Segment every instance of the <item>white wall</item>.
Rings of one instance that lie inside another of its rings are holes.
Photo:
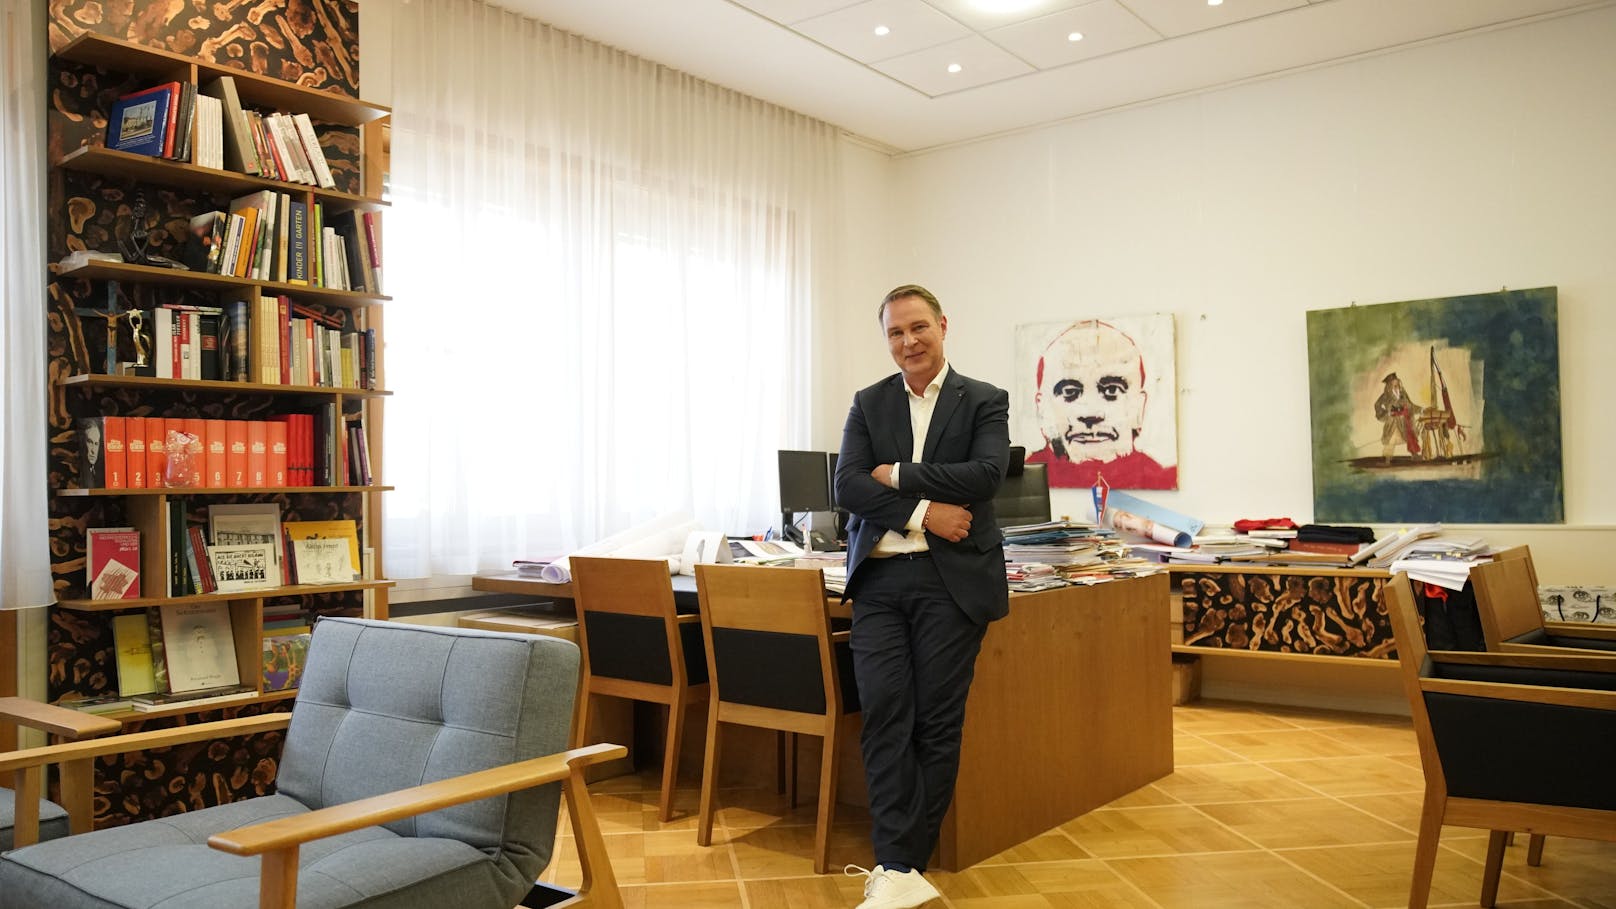
[[[1177,313],[1180,491],[1150,497],[1215,522],[1282,515],[1309,521],[1312,499],[1305,314],[1306,310],[1546,285],[1559,286],[1567,528],[1486,528],[1489,539],[1533,542],[1544,581],[1616,581],[1616,489],[1606,465],[1616,437],[1609,406],[1610,353],[1616,346],[1616,86],[1616,10],[1607,9],[1454,40],[897,160],[884,244],[851,243],[868,261],[851,263],[843,305],[861,312],[891,284],[913,280],[936,290],[950,316],[949,357],[963,372],[1010,388],[1013,326],[1023,322],[1166,311]],[[893,370],[873,329],[828,352],[850,390]],[[832,402],[819,443],[834,446],[845,402]],[[1076,510],[1077,492],[1059,492],[1055,511]]]
[[[815,345],[819,370],[814,380],[815,405],[811,444],[818,449],[836,450],[854,390],[893,370],[874,313],[884,293],[904,281],[894,259],[892,200],[896,186],[896,162],[887,154],[845,137],[840,146],[841,203],[831,270],[834,277],[827,291],[816,293]]]

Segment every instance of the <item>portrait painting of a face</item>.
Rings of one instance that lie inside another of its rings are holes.
[[[1176,394],[1173,315],[1154,314],[1021,325],[1016,328],[1016,375],[1012,410],[1017,424],[1012,438],[1026,449],[1028,462],[1047,464],[1051,487],[1076,488],[1093,486],[1098,477],[1116,489],[1177,489]]]

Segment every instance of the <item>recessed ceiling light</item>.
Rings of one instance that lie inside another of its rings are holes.
[[[979,10],[990,13],[1002,14],[1019,13],[1042,5],[1046,0],[970,0],[970,5]]]
[[[1077,42],[1083,40],[1083,33],[1074,31],[1068,34],[1067,39],[1070,42]]]
[[[962,66],[957,63],[952,63],[947,66],[947,71],[952,74],[956,74],[962,71]]]
[[[875,35],[884,37],[890,33],[890,28],[884,25],[878,25],[873,30]]]
[[[1223,4],[1223,0],[1207,0],[1207,5],[1212,6],[1219,6]]]

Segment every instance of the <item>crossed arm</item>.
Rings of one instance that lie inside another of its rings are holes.
[[[1008,394],[1001,390],[972,413],[972,441],[968,460],[954,463],[925,463],[904,461],[899,471],[899,490],[877,481],[871,472],[878,466],[869,429],[859,398],[855,397],[845,426],[835,481],[837,504],[884,529],[904,530],[912,516],[918,501],[924,500],[962,506],[992,498],[1004,476],[1008,455]]]

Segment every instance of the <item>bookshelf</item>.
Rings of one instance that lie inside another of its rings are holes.
[[[55,268],[57,279],[82,279],[90,281],[109,281],[207,291],[256,289],[266,295],[285,295],[305,301],[345,308],[362,308],[384,303],[389,297],[346,290],[250,279],[223,275],[175,270],[124,263],[93,262],[74,268]]]
[[[323,12],[296,48],[249,42],[233,18],[247,11],[221,6],[168,22],[136,41],[106,31],[126,26],[106,23],[73,35],[52,24],[47,159],[51,164],[47,224],[50,272],[48,359],[52,563],[57,599],[49,640],[53,700],[117,693],[110,623],[119,612],[180,604],[227,602],[241,682],[257,689],[229,701],[110,715],[132,725],[239,709],[285,709],[296,691],[264,691],[259,668],[265,606],[296,602],[308,617],[338,612],[386,619],[389,588],[381,563],[382,464],[381,415],[386,398],[380,308],[391,299],[382,293],[98,260],[67,269],[56,264],[71,250],[116,252],[132,228],[131,201],[138,194],[148,205],[149,252],[177,259],[190,217],[227,208],[232,198],[267,190],[328,213],[387,211],[382,193],[390,109],[358,99],[357,6],[338,0],[319,0]],[[84,488],[77,471],[77,419],[90,416],[147,416],[252,421],[334,407],[334,414],[363,426],[373,483],[265,488]],[[263,296],[288,298],[327,318],[340,334],[374,331],[373,379],[366,388],[109,374],[105,363],[126,360],[127,322],[110,359],[105,352],[106,322],[91,311],[122,312],[179,306],[211,306]],[[309,114],[336,186],[325,188],[105,148],[109,104],[124,94],[172,81],[201,85],[229,75],[244,109]],[[184,497],[192,524],[211,502],[277,503],[284,521],[355,520],[371,564],[365,580],[328,585],[290,585],[240,592],[163,597],[170,568],[169,502]],[[141,530],[141,598],[91,600],[86,581],[85,531],[125,525]],[[169,813],[171,781],[207,771],[176,762],[160,780],[101,767],[104,778],[125,790],[111,796],[98,824]],[[223,798],[252,795],[254,783],[231,778]],[[281,17],[287,4],[271,0],[259,9]],[[175,53],[175,47],[204,48],[208,58]]]

